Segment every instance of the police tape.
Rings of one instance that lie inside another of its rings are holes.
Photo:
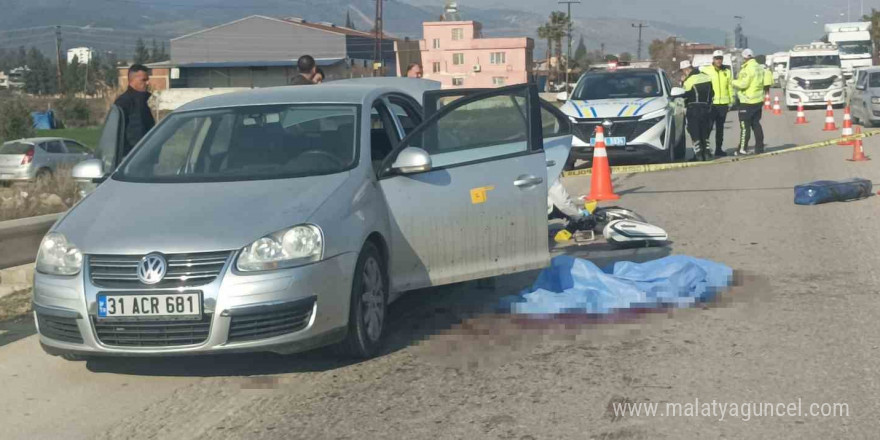
[[[820,148],[838,144],[842,140],[872,137],[880,134],[880,129],[875,131],[865,132],[851,136],[832,139],[820,142],[759,154],[744,156],[736,156],[732,157],[727,160],[703,162],[685,162],[657,164],[613,166],[610,167],[612,174],[627,174],[642,173],[671,170],[714,165],[737,162],[774,156],[783,154]],[[563,177],[572,177],[592,174],[590,168],[585,169],[565,171],[562,173]]]

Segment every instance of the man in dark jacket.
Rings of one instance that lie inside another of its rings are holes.
[[[711,77],[693,68],[690,61],[686,60],[680,64],[684,79],[685,99],[687,107],[686,113],[687,127],[694,144],[694,161],[705,161],[711,159],[708,143],[708,138],[711,131],[711,107],[714,96]]]
[[[315,60],[311,55],[303,55],[298,59],[297,64],[298,74],[294,76],[291,82],[291,85],[315,85],[313,79],[317,71],[317,68]]]
[[[134,64],[129,68],[128,77],[128,89],[116,99],[115,104],[123,111],[125,122],[125,131],[122,156],[119,160],[125,157],[147,132],[154,127],[155,121],[148,105],[148,101],[151,95],[147,90],[149,82],[149,71],[147,67],[140,64]]]

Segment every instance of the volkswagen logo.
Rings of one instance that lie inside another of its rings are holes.
[[[150,285],[158,283],[163,279],[166,274],[167,267],[166,262],[163,256],[159,254],[149,254],[142,258],[138,265],[138,278],[142,283]]]

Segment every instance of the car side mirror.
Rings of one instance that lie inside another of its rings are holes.
[[[670,92],[670,95],[674,98],[683,97],[686,93],[686,92],[683,88],[679,87],[673,87]]]
[[[392,165],[392,169],[403,174],[411,174],[425,172],[431,170],[432,166],[431,156],[421,148],[413,147],[407,147],[400,152]]]
[[[562,102],[566,101],[568,100],[568,96],[567,92],[563,92],[565,91],[558,93],[556,96],[556,100]]]
[[[104,178],[103,161],[99,159],[89,159],[77,163],[72,169],[71,173],[74,180],[85,181],[92,181]]]

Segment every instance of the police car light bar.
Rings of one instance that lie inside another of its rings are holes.
[[[795,45],[792,50],[796,52],[800,51],[821,50],[838,50],[838,45],[830,43],[814,42],[814,43],[802,45]]]

